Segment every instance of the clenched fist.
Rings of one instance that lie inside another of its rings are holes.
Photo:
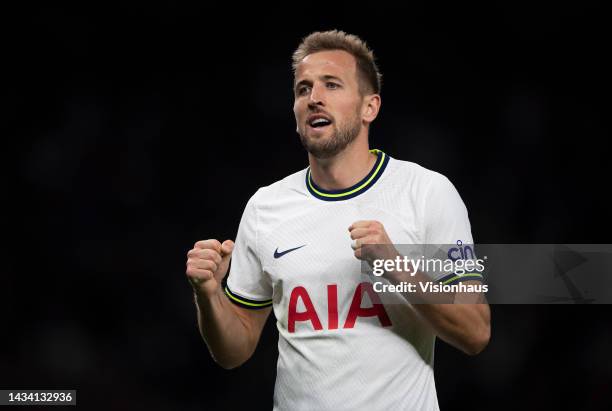
[[[360,260],[364,260],[370,262],[377,259],[393,259],[398,255],[396,250],[393,246],[384,226],[381,222],[372,220],[356,221],[349,228],[350,237],[353,241],[351,247],[353,248],[355,257]]]
[[[217,239],[210,239],[208,240],[198,241],[194,246],[187,254],[187,265],[186,274],[196,293],[211,296],[218,292],[223,279],[227,273],[232,251],[234,246],[234,242],[230,240],[225,240],[222,245]]]

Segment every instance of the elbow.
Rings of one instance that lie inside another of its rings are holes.
[[[239,367],[239,366],[243,364],[239,363],[222,362],[216,361],[216,362],[219,366],[225,370],[232,370]]]
[[[236,359],[228,358],[218,358],[213,356],[215,363],[225,370],[231,370],[237,368],[246,362],[246,360],[242,361]]]
[[[488,325],[472,335],[466,343],[463,350],[466,354],[470,356],[474,356],[479,354],[485,349],[488,344],[490,340],[490,327]]]
[[[210,352],[213,359],[217,365],[226,370],[231,370],[239,367],[251,358],[253,351],[251,350],[247,352],[229,352],[217,353],[217,355],[211,351]]]

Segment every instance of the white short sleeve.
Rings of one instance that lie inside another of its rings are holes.
[[[473,242],[467,210],[459,194],[453,184],[444,176],[438,173],[434,173],[425,196],[423,215],[425,224],[425,244],[455,244],[460,241],[466,244],[472,244]]]
[[[459,194],[453,184],[444,176],[438,173],[434,173],[431,180],[423,201],[424,231],[425,245],[445,245],[441,251],[449,258],[467,260],[472,260],[476,259],[470,223],[467,210]],[[484,278],[477,272],[463,272],[462,276],[452,273],[435,279],[446,284],[450,284],[463,281],[474,280],[480,281]]]
[[[268,277],[264,274],[258,250],[258,221],[256,201],[257,192],[248,202],[243,213],[239,227],[232,256],[230,271],[225,289],[225,293],[231,301],[245,308],[256,309],[272,306],[272,287]]]

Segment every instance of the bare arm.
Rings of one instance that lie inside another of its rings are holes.
[[[222,245],[216,240],[207,240],[196,243],[193,249],[188,252],[187,269],[186,273],[194,289],[194,299],[196,304],[199,330],[214,360],[224,368],[229,369],[238,367],[250,358],[256,348],[264,325],[271,311],[271,307],[255,310],[249,310],[237,306],[228,300],[221,287],[221,283],[227,272],[233,248],[233,241],[227,240]]]
[[[475,355],[481,352],[488,344],[490,337],[490,310],[483,293],[465,293],[426,295],[421,292],[418,284],[415,293],[403,293],[404,297],[411,302],[416,311],[423,317],[433,330],[441,339],[469,355]],[[425,280],[417,274],[414,278],[404,273],[400,276],[394,272],[387,276],[394,284],[402,281],[414,283]],[[477,285],[478,281],[465,281],[465,285]],[[435,303],[441,299],[442,303]]]
[[[418,272],[413,275],[407,272],[387,272],[384,277],[396,284],[402,282],[416,284],[416,292],[403,294],[432,329],[436,335],[445,341],[469,355],[475,355],[481,352],[489,342],[490,336],[490,310],[483,293],[462,293],[452,294],[424,293],[420,290],[419,283],[424,283],[430,280],[425,274]],[[350,236],[355,242],[355,257],[361,260],[371,260],[372,258],[395,259],[396,255],[380,256],[364,255],[362,246],[368,244],[392,245],[392,244],[382,224],[376,221],[358,221],[349,227]],[[478,284],[474,281],[467,281],[463,284]],[[380,250],[389,250],[389,247],[381,247]]]
[[[489,341],[490,337],[490,310],[488,304],[484,303],[478,304],[421,304],[413,305],[416,309],[428,322],[439,337],[445,341],[469,355],[475,355],[481,352],[485,348]]]
[[[270,307],[257,310],[249,310],[234,305],[221,291],[210,298],[196,295],[195,299],[198,315],[198,325],[200,333],[205,341],[214,360],[224,368],[229,369],[240,366],[250,358],[255,350],[265,323],[271,311]]]

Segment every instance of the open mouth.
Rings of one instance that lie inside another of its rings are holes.
[[[316,129],[322,129],[328,126],[332,123],[332,121],[326,117],[322,115],[314,115],[309,118],[307,123],[311,128]]]

